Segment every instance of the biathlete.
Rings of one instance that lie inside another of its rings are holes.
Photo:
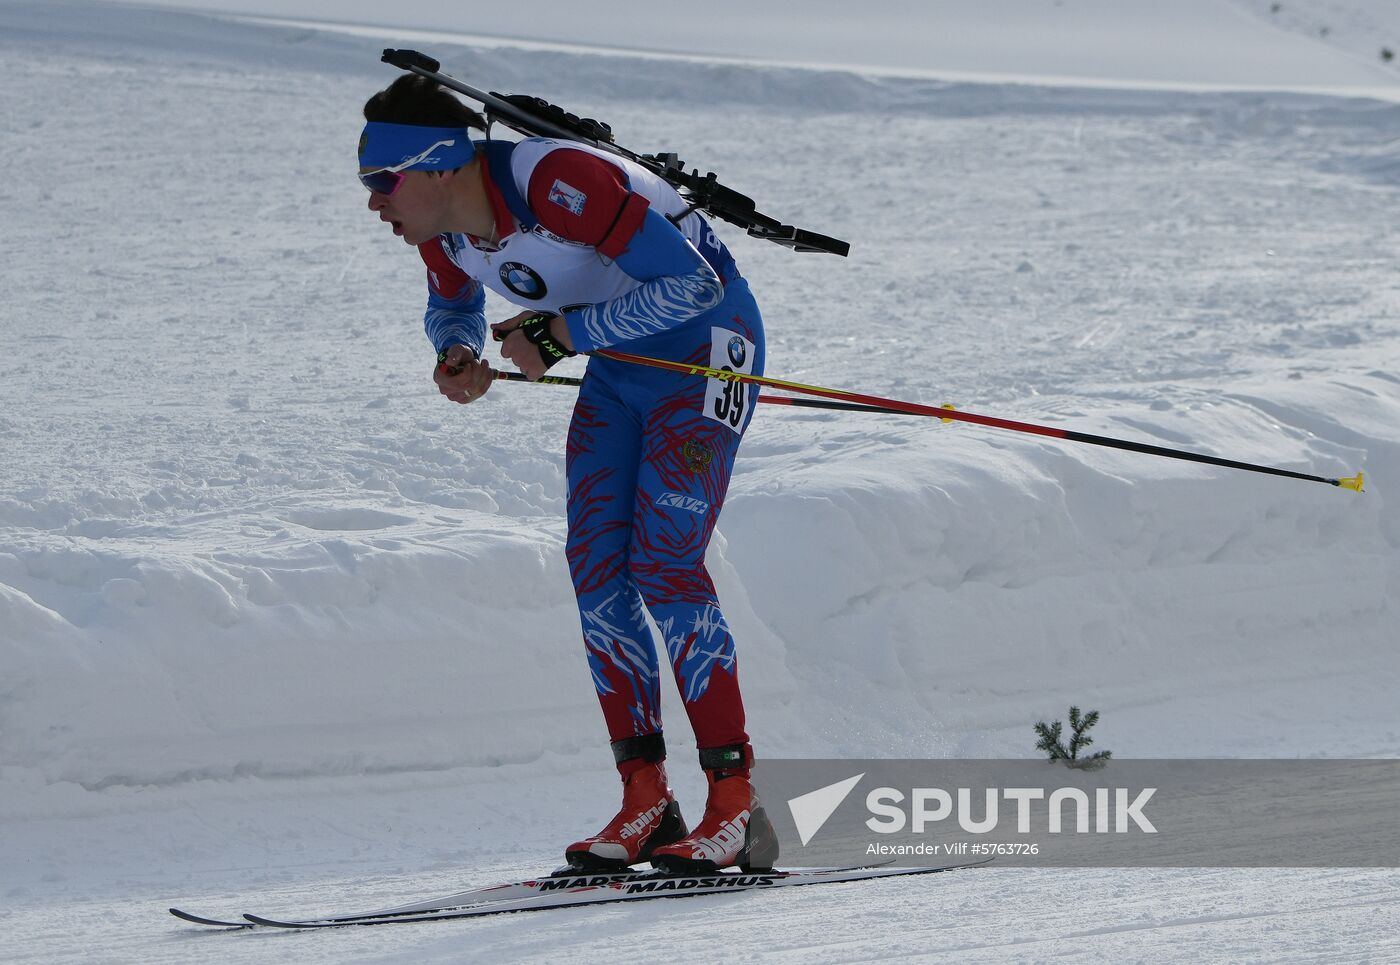
[[[703,561],[758,391],[751,385],[689,376],[593,355],[588,364],[567,437],[567,558],[577,598],[588,662],[623,785],[622,808],[600,832],[566,847],[567,863],[581,870],[619,869],[645,860],[672,873],[772,867],[777,841],[750,783],[753,755],[746,728],[733,639]],[[633,354],[762,375],[765,337],[758,307],[727,249],[670,184],[639,165],[578,143],[542,138],[511,141],[474,139],[484,120],[435,81],[409,74],[368,100],[359,148],[360,179],[370,191],[369,209],[419,252],[427,268],[426,334],[439,354],[433,380],[447,400],[467,404],[488,392],[496,376],[485,359],[484,287],[527,310],[490,326],[505,358],[533,381],[559,358],[611,347]],[[666,776],[658,657],[646,612],[656,623],[697,741],[709,791],[702,821],[689,831]]]

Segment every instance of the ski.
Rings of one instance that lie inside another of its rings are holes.
[[[924,875],[963,869],[986,864],[988,860],[935,867],[890,868],[877,866],[749,873],[732,872],[692,875],[668,875],[646,872],[619,875],[616,880],[596,884],[578,883],[571,877],[516,883],[474,890],[455,897],[467,899],[458,904],[426,908],[431,902],[410,906],[366,916],[340,915],[319,919],[285,920],[250,914],[243,915],[249,924],[277,928],[302,929],[428,922],[620,902],[683,897],[829,883],[850,882],[900,876]],[[534,893],[514,898],[482,897],[488,893],[533,886]]]
[[[196,915],[171,907],[168,911],[176,917],[188,922],[196,924],[219,927],[244,928],[252,927],[251,923],[244,921],[229,921]]]
[[[651,875],[652,871],[631,869],[612,872],[582,872],[562,867],[551,875],[538,878],[478,887],[446,896],[374,910],[299,920],[283,923],[288,925],[306,923],[323,925],[341,923],[352,923],[360,920],[436,911],[442,909],[517,899],[574,888],[596,886]],[[176,917],[191,923],[220,927],[251,928],[253,923],[244,919],[232,921],[201,916],[172,907],[167,910]]]

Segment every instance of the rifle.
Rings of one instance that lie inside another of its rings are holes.
[[[581,118],[536,96],[483,92],[441,72],[440,62],[416,50],[384,49],[381,61],[433,80],[482,104],[489,122],[499,122],[524,135],[576,141],[637,163],[673,185],[688,204],[688,209],[671,220],[678,222],[697,209],[742,228],[751,236],[789,247],[798,252],[823,252],[846,256],[850,250],[848,242],[783,223],[757,211],[754,200],[720,183],[713,171],[701,176],[696,168],[688,171],[676,153],[638,154],[615,143],[610,125],[591,118]]]

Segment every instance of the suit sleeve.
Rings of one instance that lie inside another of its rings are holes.
[[[534,167],[528,187],[529,206],[544,227],[564,239],[595,247],[600,255],[610,260],[641,285],[619,297],[581,309],[564,313],[575,351],[586,352],[635,340],[674,328],[720,303],[724,290],[718,275],[678,228],[663,215],[650,207],[647,198],[630,190],[625,173],[615,165],[585,152],[564,148],[550,152]]]
[[[484,312],[485,296],[483,287],[448,258],[439,237],[418,246],[427,270],[428,296],[424,322],[425,332],[436,351],[441,352],[456,343],[472,348],[478,359],[482,357],[487,326]]]

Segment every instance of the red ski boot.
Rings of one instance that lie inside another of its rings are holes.
[[[687,828],[667,779],[664,763],[665,749],[660,733],[612,743],[614,754],[623,777],[623,802],[620,811],[601,832],[566,848],[565,856],[568,866],[579,871],[616,871],[648,859],[656,847],[674,842],[686,835]]]
[[[669,874],[706,874],[737,865],[745,872],[771,870],[780,852],[776,834],[752,787],[749,774],[753,754],[747,744],[700,750],[701,767],[706,770],[709,792],[704,816],[699,826],[690,834],[671,844],[655,847],[651,858],[653,866]]]

